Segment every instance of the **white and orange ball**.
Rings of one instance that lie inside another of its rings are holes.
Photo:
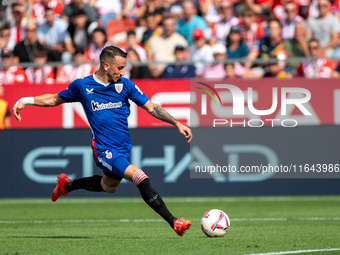
[[[228,215],[224,212],[220,210],[216,209],[212,209],[212,210],[207,211],[203,216],[201,220],[201,226],[203,233],[209,237],[221,237],[225,235],[226,235],[230,228],[230,221]]]

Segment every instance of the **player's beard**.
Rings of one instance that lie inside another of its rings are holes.
[[[111,75],[108,75],[108,79],[109,83],[115,83],[116,81],[115,77]]]
[[[116,76],[117,75],[108,75],[108,79],[109,77],[108,81],[111,83],[115,83],[122,77],[120,75]]]

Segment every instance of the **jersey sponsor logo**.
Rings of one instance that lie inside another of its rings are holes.
[[[123,87],[123,83],[117,83],[116,85],[115,83],[115,88],[118,93],[120,93],[122,91]]]
[[[106,152],[105,150],[106,158],[111,159],[112,159],[112,152],[107,150]]]
[[[95,111],[106,109],[114,108],[118,108],[122,106],[122,102],[118,102],[114,103],[110,102],[105,104],[104,103],[100,104],[99,103],[92,100],[91,102],[92,110]]]
[[[94,88],[90,89],[86,88],[87,94],[90,94],[95,93],[93,92]]]

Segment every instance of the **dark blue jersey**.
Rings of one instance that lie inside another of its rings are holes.
[[[144,95],[142,91],[131,81],[123,77],[119,79],[117,83],[110,83],[106,84],[98,80],[94,74],[82,79],[77,79],[70,84],[66,90],[59,92],[59,97],[67,102],[80,102],[84,109],[92,131],[92,135],[95,140],[95,150],[104,150],[110,149],[122,152],[129,152],[132,148],[127,119],[130,113],[130,105],[128,99],[130,99],[139,106],[143,105],[148,101],[148,97]]]

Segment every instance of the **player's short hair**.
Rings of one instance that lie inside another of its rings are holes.
[[[116,59],[114,58],[117,56],[119,56],[125,58],[127,57],[127,53],[122,50],[119,48],[115,46],[106,46],[102,51],[100,55],[100,63],[101,65],[106,62],[108,62]]]

